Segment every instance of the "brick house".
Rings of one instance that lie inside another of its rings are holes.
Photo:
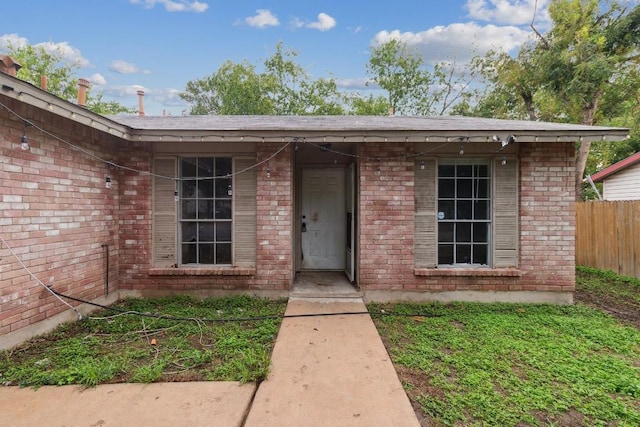
[[[580,139],[623,140],[627,129],[458,117],[341,117],[100,116],[9,75],[0,73],[0,177],[2,184],[0,231],[0,349],[73,318],[75,314],[48,290],[47,286],[74,298],[106,304],[126,295],[162,295],[185,292],[200,295],[244,293],[275,297],[288,296],[300,271],[343,271],[367,301],[430,300],[518,301],[572,303],[574,287],[574,142]]]

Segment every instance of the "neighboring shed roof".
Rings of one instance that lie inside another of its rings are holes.
[[[594,182],[599,182],[610,176],[623,170],[635,164],[640,162],[640,151],[592,175],[591,178]]]

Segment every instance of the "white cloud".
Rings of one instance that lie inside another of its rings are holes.
[[[116,97],[137,96],[137,90],[143,90],[148,95],[149,90],[144,87],[140,85],[112,85],[104,88],[103,93],[109,96]]]
[[[289,26],[293,29],[298,29],[304,27],[305,25],[304,21],[296,17],[293,17],[290,21]]]
[[[312,22],[306,25],[309,28],[316,29],[323,32],[332,29],[336,26],[336,20],[328,14],[324,13],[320,13],[317,18],[318,18],[316,22]]]
[[[49,42],[45,42],[43,43],[39,43],[33,46],[36,47],[42,47],[47,52],[52,54],[56,54],[61,56],[63,60],[71,64],[76,64],[80,67],[86,67],[90,66],[90,62],[85,58],[84,58],[79,50],[69,45],[68,42],[61,42],[57,43]]]
[[[4,52],[8,51],[10,46],[13,48],[20,48],[28,45],[29,43],[27,38],[21,37],[17,34],[13,33],[11,34],[5,34],[0,36],[0,52]]]
[[[499,27],[494,25],[481,26],[475,23],[457,23],[446,26],[437,26],[421,32],[402,32],[398,30],[388,31],[382,31],[376,34],[373,41],[373,45],[378,45],[392,39],[397,39],[418,50],[423,56],[426,62],[431,63],[454,60],[460,62],[466,61],[477,55],[482,55],[492,49],[501,49],[507,52],[512,52],[524,43],[531,35],[531,31],[512,26]]]
[[[468,0],[465,6],[468,11],[471,19],[494,23],[494,24],[517,25],[529,25],[535,19],[535,26],[547,26],[549,22],[549,17],[547,11],[547,5],[550,0]]]
[[[339,78],[335,79],[336,84],[340,89],[351,90],[361,90],[370,89],[371,80],[367,77],[362,77],[358,78]]]
[[[83,57],[79,49],[70,46],[68,42],[63,42],[55,43],[50,41],[33,45],[34,48],[42,48],[46,52],[55,56],[59,56],[62,61],[80,68],[91,66],[90,61]],[[16,34],[5,34],[0,36],[0,52],[4,52],[8,51],[10,46],[14,49],[18,49],[30,45],[29,40]]]
[[[150,74],[150,71],[146,70],[141,70],[134,64],[127,62],[123,60],[113,60],[109,66],[110,70],[120,74],[139,74],[137,73],[146,74]]]
[[[206,11],[209,7],[207,3],[200,2],[196,0],[195,1],[181,0],[128,0],[133,4],[141,4],[148,9],[153,8],[156,4],[163,5],[167,12],[190,12],[201,13]]]
[[[106,85],[106,79],[101,74],[97,73],[94,74],[87,78],[93,85],[102,86]]]
[[[276,15],[272,14],[272,12],[268,10],[264,9],[260,9],[256,11],[256,15],[245,18],[244,21],[246,24],[252,27],[263,28],[270,26],[278,26],[280,23]]]

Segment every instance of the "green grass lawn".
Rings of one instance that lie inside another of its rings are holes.
[[[372,304],[369,309],[423,426],[640,426],[640,331],[637,326],[640,313],[640,280],[620,277],[608,272],[578,267],[576,305],[570,306],[504,304]],[[99,311],[88,319],[60,326],[52,333],[38,337],[12,350],[0,352],[0,383],[33,387],[44,385],[79,384],[89,386],[103,383],[213,380],[260,382],[268,375],[271,353],[287,302],[245,297],[199,299],[184,297],[169,297],[160,299],[130,299],[118,303],[115,310]],[[142,316],[126,312],[159,313],[180,318],[174,319]]]
[[[287,302],[246,297],[214,298],[202,300],[188,297],[169,297],[158,299],[129,299],[114,305],[119,311],[107,310],[93,313],[90,318],[60,326],[51,333],[36,338],[14,349],[0,352],[0,383],[33,387],[48,385],[78,384],[89,386],[104,383],[215,380],[258,382],[266,378],[269,369],[271,352]],[[130,312],[157,313],[180,318],[180,320],[135,315]],[[226,321],[231,318],[261,318],[260,320]]]
[[[387,347],[401,379],[422,420],[423,425],[478,426],[640,426],[640,331],[597,309],[580,303],[572,306],[496,304],[419,304],[371,305],[369,311],[399,314],[374,316],[374,320]],[[629,289],[640,292],[640,282],[612,277],[611,273],[583,270],[577,286],[584,284],[608,295],[617,294],[629,299]],[[437,317],[411,316],[417,313],[429,314]],[[618,282],[626,289],[615,289]]]

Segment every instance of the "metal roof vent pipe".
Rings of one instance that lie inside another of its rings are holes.
[[[139,109],[138,114],[139,116],[143,116],[145,115],[144,110],[144,92],[143,90],[137,90]]]
[[[46,75],[41,75],[40,78],[40,86],[42,90],[47,91],[48,87],[48,79]]]
[[[80,78],[78,81],[78,95],[77,104],[82,107],[86,107],[86,105],[87,91],[90,85],[90,83],[87,79]]]

